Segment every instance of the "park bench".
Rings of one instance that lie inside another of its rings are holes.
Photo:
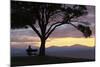
[[[28,56],[37,55],[37,53],[38,49],[32,49],[30,45],[26,50]]]

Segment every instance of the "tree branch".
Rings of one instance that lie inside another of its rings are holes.
[[[44,14],[43,16],[44,13],[42,8],[39,12],[38,20],[38,24],[41,31],[41,36],[43,36],[44,32]]]
[[[34,26],[35,25],[29,25],[35,32],[41,39],[41,34],[39,32]]]
[[[51,33],[59,26],[63,25],[62,22],[61,24],[55,25],[55,27],[48,31],[47,34],[46,38],[48,38]],[[51,28],[51,27],[50,26],[50,28]]]
[[[78,27],[71,23],[68,23],[71,25],[82,33],[78,28]]]
[[[53,23],[49,28],[46,33],[46,36],[50,30],[51,30],[54,25],[62,23],[60,22],[56,22],[58,23]]]
[[[49,18],[50,17],[58,13],[63,12],[59,10],[60,11],[57,10],[49,14]]]
[[[66,24],[68,23],[63,23],[59,22],[59,24],[56,23],[52,24],[46,33],[46,38],[48,38],[51,33],[59,26]],[[67,24],[69,24],[76,28],[77,29],[78,29],[77,26],[73,25],[75,24],[69,23]],[[52,26],[56,25],[55,26],[55,27]],[[53,27],[53,28],[52,29],[52,27]]]
[[[78,27],[71,23],[68,23],[71,25],[77,29],[78,29]]]

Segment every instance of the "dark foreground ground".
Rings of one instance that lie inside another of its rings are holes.
[[[62,63],[66,63],[79,62],[83,62],[92,61],[96,61],[93,59],[89,59],[75,58],[70,58],[68,57],[64,58],[60,57],[46,56],[23,56],[19,57],[11,57],[11,67],[22,66],[32,65],[36,65],[49,64],[53,64]]]

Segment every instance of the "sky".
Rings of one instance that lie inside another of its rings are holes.
[[[46,47],[55,46],[72,46],[76,44],[81,44],[79,45],[90,47],[94,47],[95,45],[95,7],[93,6],[87,6],[88,10],[88,15],[84,16],[78,18],[79,21],[87,22],[91,25],[89,25],[91,30],[92,30],[92,36],[91,34],[90,38],[87,38],[83,37],[82,33],[81,32],[77,30],[73,27],[69,25],[63,25],[57,28],[50,36],[46,42]],[[11,29],[11,45],[17,45],[17,47],[20,46],[20,47],[24,45],[29,45],[38,46],[38,47],[40,46],[40,42],[39,38],[31,28],[27,28],[29,29]],[[77,24],[77,22],[73,22],[76,24]]]

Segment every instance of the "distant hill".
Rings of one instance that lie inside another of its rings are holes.
[[[95,59],[95,47],[92,47],[82,46],[78,44],[71,46],[66,46],[60,47],[52,46],[46,49],[46,53],[53,56],[67,57],[80,58],[93,59]]]
[[[76,44],[72,46],[63,46],[61,47],[57,46],[53,46],[46,48],[46,54],[52,56],[62,57],[66,57],[79,58],[91,59],[95,59],[95,47],[93,47],[81,46],[80,44]],[[26,48],[24,47],[23,49],[22,47],[18,48],[15,47],[11,47],[11,56],[26,56],[27,55],[26,52]],[[32,46],[32,48],[36,48],[39,49],[37,47]]]
[[[49,49],[53,49],[51,50],[55,49],[58,50],[56,49],[61,50],[65,50],[63,49],[68,50],[79,50],[80,48],[80,50],[84,49],[82,50],[87,49],[95,49],[95,47],[90,47],[78,44],[76,44],[72,46],[52,46],[47,48],[47,51]]]

